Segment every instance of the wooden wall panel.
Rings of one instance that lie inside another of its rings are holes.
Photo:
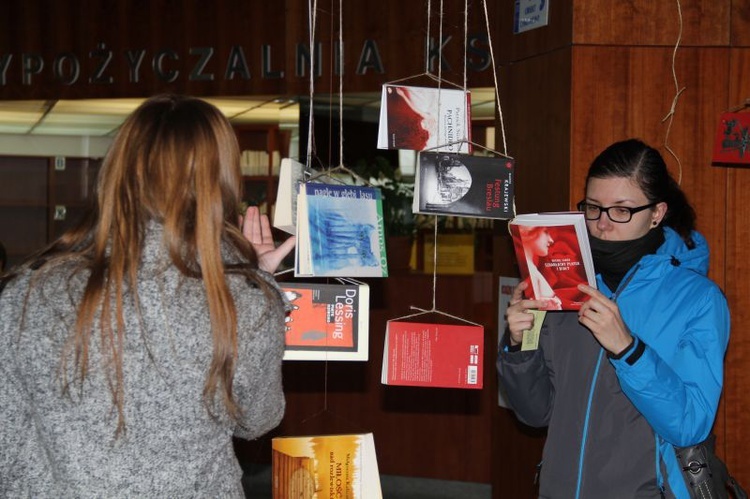
[[[750,4],[745,0],[731,0],[730,28],[731,32],[730,39],[730,45],[733,47],[750,47]]]
[[[682,17],[682,27],[681,46],[708,46],[727,45],[729,38],[728,26],[730,13],[730,0],[693,0],[667,1],[635,0],[624,2],[620,0],[575,0],[574,4],[573,27],[573,43],[578,44],[634,45],[644,46],[651,45],[674,45],[680,35],[680,10]]]
[[[493,25],[498,27],[493,34],[495,41],[494,49],[499,63],[504,65],[521,61],[550,52],[559,50],[570,46],[573,34],[573,2],[568,1],[558,2],[548,2],[548,25],[543,27],[516,34],[513,33],[514,13],[514,2],[500,2],[495,9],[497,13],[493,15],[491,9],[489,16]]]
[[[726,73],[728,54],[725,49],[707,49],[683,48],[678,53],[676,68],[679,88],[684,89],[677,102],[671,128],[667,134],[669,124],[664,119],[670,111],[676,91],[672,73],[672,50],[665,47],[620,47],[576,46],[573,50],[572,132],[571,187],[570,195],[573,202],[582,198],[586,171],[591,160],[605,147],[613,142],[631,137],[640,138],[661,151],[674,177],[681,180],[681,185],[698,212],[699,228],[708,239],[712,252],[711,277],[721,284],[723,280],[723,227],[714,221],[724,219],[724,173],[710,167],[713,137],[719,112],[726,106],[725,80],[715,76]],[[679,161],[665,148],[665,139]]]
[[[566,210],[569,204],[568,195],[570,147],[570,77],[571,53],[569,48],[564,48],[519,62],[502,70],[500,90],[508,154],[516,159],[515,199],[517,212]],[[496,148],[502,152],[503,141],[499,124],[496,128]]]
[[[726,440],[723,447],[729,468],[746,488],[750,485],[750,460],[747,456],[747,450],[750,445],[750,371],[748,367],[750,355],[750,337],[747,333],[750,328],[750,285],[747,277],[750,273],[750,262],[746,255],[750,240],[750,207],[747,194],[750,190],[750,171],[748,167],[736,166],[732,167],[714,167],[726,171],[727,181],[726,212],[726,284],[725,289],[732,313],[732,334],[726,364],[724,397],[725,405],[725,429]],[[750,49],[731,49],[731,61],[728,80],[729,108],[750,97]]]
[[[166,0],[71,0],[58,2],[14,0],[3,3],[5,9],[0,17],[0,59],[5,65],[0,76],[0,99],[36,99],[134,97],[169,91],[203,96],[232,95],[308,95],[310,75],[305,63],[298,64],[297,47],[309,45],[309,4],[306,0],[194,2]],[[463,85],[465,52],[470,52],[466,86],[492,86],[492,73],[487,64],[489,48],[483,9],[473,3],[468,14],[468,28],[464,30],[464,1],[445,0],[442,13],[435,4],[428,19],[424,3],[384,0],[377,2],[344,2],[342,35],[345,43],[342,85],[346,92],[379,91],[382,83],[422,74],[426,69],[426,35],[436,40],[443,35],[445,65],[440,74],[444,79]],[[319,2],[316,18],[316,39],[321,45],[316,94],[339,92],[336,45],[340,36],[338,2]],[[212,50],[201,75],[195,75],[202,48]],[[138,71],[132,71],[127,54],[143,54]],[[24,58],[42,63],[37,71],[24,71]],[[478,38],[472,48],[464,48],[464,33]],[[494,16],[490,24],[494,41],[499,39]],[[496,0],[488,5],[488,15],[497,16]],[[107,56],[111,57],[99,77],[97,69]],[[270,48],[269,58],[261,55],[265,46]],[[433,74],[439,74],[436,62],[430,69]],[[363,56],[373,64],[360,65]],[[76,76],[72,66],[77,64],[80,72]],[[161,64],[161,72],[153,69]]]

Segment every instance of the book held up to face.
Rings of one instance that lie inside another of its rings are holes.
[[[548,213],[523,214],[515,217],[509,224],[521,278],[529,283],[526,293],[527,298],[546,301],[546,305],[540,310],[578,310],[589,297],[576,287],[582,283],[596,288],[595,273],[584,215],[579,212],[554,212]]]

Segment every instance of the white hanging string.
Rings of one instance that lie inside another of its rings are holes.
[[[490,30],[489,19],[487,9],[487,1],[483,0],[482,3],[483,7],[490,54],[496,102],[498,109],[501,132],[503,143],[503,153],[507,156],[507,144],[502,109],[499,94],[499,88],[497,76],[491,31]]]
[[[313,130],[313,106],[314,84],[315,73],[316,69],[315,64],[315,35],[317,8],[317,0],[308,0],[308,5],[309,13],[308,17],[309,39],[310,67],[309,92],[309,108],[308,131],[306,169],[309,172],[312,166],[313,138],[314,137]]]
[[[678,176],[677,183],[681,185],[682,171],[682,167],[680,159],[669,145],[668,141],[675,113],[676,107],[680,94],[684,91],[686,87],[680,89],[675,68],[677,51],[680,45],[683,28],[683,21],[680,0],[676,0],[678,12],[679,28],[678,37],[672,55],[672,73],[674,81],[676,94],[674,96],[670,110],[666,116],[662,119],[662,123],[668,120],[667,130],[666,130],[664,142],[665,149],[674,157],[677,162],[678,168]]]
[[[431,17],[431,0],[427,0],[427,23],[425,43],[425,73],[428,74],[430,73],[430,39],[431,23],[430,25]]]
[[[432,307],[429,311],[413,307],[410,308],[421,311],[406,317],[410,317],[424,313],[438,313],[473,324],[475,324],[437,310],[436,305],[437,281],[438,255],[438,216],[434,214],[433,221],[433,245],[432,292]],[[467,79],[466,48],[468,29],[468,0],[465,0],[464,11],[464,39],[463,82],[463,91],[467,92]],[[440,48],[438,51],[438,115],[440,115],[440,82],[442,82],[442,52]],[[438,46],[442,47],[442,32],[444,19],[443,0],[440,1],[439,24],[439,33]],[[471,124],[467,123],[465,129],[465,138],[461,141],[455,143],[467,142],[468,130]],[[427,58],[428,58],[427,67],[429,70],[429,48]],[[427,45],[429,46],[429,28]],[[438,120],[438,137],[440,123]],[[429,16],[428,18],[428,27],[429,25]]]
[[[343,28],[343,0],[339,0],[339,167],[344,168],[343,157],[343,84],[344,62]]]

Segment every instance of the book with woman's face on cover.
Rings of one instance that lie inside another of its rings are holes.
[[[521,278],[530,284],[526,291],[527,298],[547,301],[547,306],[542,310],[578,310],[589,296],[577,289],[578,284],[587,284],[596,288],[596,280],[587,231],[583,214],[576,212],[559,212],[517,215],[509,224]]]
[[[471,153],[471,140],[470,91],[457,88],[447,88],[427,87],[385,84],[382,90],[379,124],[378,149],[426,150],[434,148],[439,151]]]

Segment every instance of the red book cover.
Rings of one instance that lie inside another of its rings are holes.
[[[381,377],[382,384],[406,386],[481,389],[483,385],[484,330],[482,326],[471,325],[456,325],[395,321],[390,321],[387,326]]]
[[[456,88],[439,88],[385,84],[382,89],[378,143],[378,149],[401,149],[418,151],[435,148],[439,151],[471,153],[471,127],[470,92]]]
[[[728,112],[722,114],[715,138],[714,143],[712,162],[722,164],[750,164],[750,152],[748,148],[750,145],[750,112]]]
[[[286,318],[286,343],[284,360],[339,360],[362,361],[368,360],[369,287],[365,284],[326,284],[307,282],[279,283],[293,308]]]
[[[526,292],[528,299],[548,300],[548,306],[544,310],[578,310],[589,296],[577,289],[578,284],[586,284],[596,287],[595,275],[584,217],[581,213],[566,212],[519,215],[510,222],[509,226],[513,241],[521,279],[531,283]]]

